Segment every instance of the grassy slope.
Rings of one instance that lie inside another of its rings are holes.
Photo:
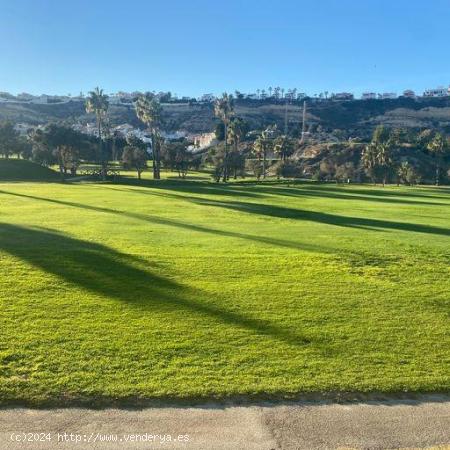
[[[449,189],[314,185],[234,185],[227,187],[201,182],[164,181],[143,186],[118,185],[0,184],[0,402],[19,400],[34,402],[59,399],[145,397],[218,397],[267,394],[284,396],[307,391],[425,391],[448,390],[450,379],[449,293],[450,287],[449,255],[450,194]]]
[[[59,176],[55,171],[30,161],[13,158],[9,159],[0,159],[0,182],[9,181],[47,181],[58,180]]]

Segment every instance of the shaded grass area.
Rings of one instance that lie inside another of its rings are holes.
[[[0,184],[0,401],[38,403],[105,399],[161,399],[291,397],[301,393],[336,392],[447,392],[450,380],[450,340],[449,329],[450,295],[449,245],[450,197],[448,188],[388,188],[281,183],[234,183],[226,186],[200,181],[165,180],[108,184]]]
[[[59,174],[56,172],[31,161],[13,158],[9,159],[4,159],[0,158],[0,182],[11,181],[55,181],[59,180]]]

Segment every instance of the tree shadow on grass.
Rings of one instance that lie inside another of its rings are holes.
[[[383,196],[379,195],[370,195],[368,189],[367,193],[359,194],[354,189],[348,190],[336,187],[334,188],[326,187],[318,188],[301,186],[301,188],[289,187],[281,187],[265,188],[263,187],[257,191],[270,195],[275,195],[291,197],[307,197],[322,198],[342,200],[352,200],[370,202],[374,202],[403,205],[450,206],[450,196],[448,197],[449,203],[444,203],[436,201],[427,201],[435,199],[432,196],[420,197],[426,200],[414,200],[404,197],[401,192],[396,193],[396,197]]]
[[[342,227],[365,229],[373,231],[394,230],[432,234],[446,236],[450,236],[450,228],[446,228],[422,224],[356,217],[338,215],[320,212],[256,203],[237,201],[224,201],[192,196],[185,196],[167,192],[156,195],[192,202],[199,205],[217,207],[264,216],[287,219],[301,220]]]
[[[99,244],[76,239],[48,229],[29,228],[0,222],[0,250],[73,284],[100,295],[119,300],[148,311],[162,311],[178,313],[181,321],[184,314],[194,314],[205,323],[218,322],[234,327],[244,328],[258,335],[268,336],[285,342],[291,345],[306,345],[311,343],[310,339],[303,335],[289,331],[267,321],[249,317],[229,310],[220,304],[224,300],[218,299],[219,306],[208,301],[198,300],[207,295],[203,292],[195,291],[174,281],[148,270],[139,267],[135,258]]]
[[[184,229],[186,230],[226,237],[242,239],[257,242],[267,245],[314,252],[321,253],[334,254],[337,250],[314,244],[301,243],[284,239],[254,235],[238,232],[211,228],[199,225],[153,215],[135,213],[128,211],[123,211],[79,203],[60,200],[0,190],[0,194],[9,195],[32,200],[37,200],[63,206],[78,208],[90,211],[116,215],[145,222]],[[181,196],[176,196],[184,200],[189,200],[189,197]],[[167,195],[160,193],[161,197]]]
[[[278,180],[258,182],[252,181],[237,181],[227,184],[219,184],[206,181],[170,180],[139,180],[123,178],[117,185],[128,185],[163,190],[170,190],[190,194],[213,195],[223,195],[240,197],[261,198],[268,195],[303,196],[312,196],[350,200],[374,201],[397,204],[438,205],[446,205],[446,203],[439,203],[434,200],[450,200],[450,189],[444,187],[438,188],[434,187],[422,192],[418,192],[411,187],[408,191],[402,190],[391,190],[375,186],[371,188],[352,184],[349,190],[345,185],[318,183],[307,181],[286,181]],[[449,195],[437,195],[445,193]]]
[[[446,228],[421,224],[405,222],[400,222],[385,220],[336,215],[327,213],[283,207],[265,204],[242,202],[229,202],[206,199],[198,197],[186,197],[186,199],[195,203],[207,206],[219,207],[232,210],[253,214],[278,218],[300,220],[329,225],[352,228],[361,228],[375,231],[382,230],[393,230],[413,232],[431,234],[445,236],[450,236],[450,228]]]
[[[132,186],[162,190],[168,190],[182,192],[188,194],[215,195],[256,198],[264,196],[254,191],[239,189],[242,187],[236,183],[219,185],[221,184],[214,184],[207,181],[170,180],[172,179],[162,180],[140,180],[123,178],[120,182],[111,185],[121,185]]]
[[[393,230],[408,231],[448,236],[450,235],[450,229],[446,228],[421,224],[405,222],[399,222],[386,220],[336,215],[332,214],[286,207],[281,207],[268,204],[264,204],[243,202],[229,202],[206,199],[199,197],[184,198],[195,203],[210,206],[216,206],[258,215],[289,219],[304,220],[330,225],[345,227],[369,229],[374,231],[381,230]]]
[[[432,204],[443,204],[433,200],[445,200],[450,201],[450,189],[447,187],[410,187],[390,187],[384,188],[380,186],[355,184],[351,185],[321,184],[311,183],[305,186],[309,190],[315,191],[319,193],[323,191],[330,192],[337,192],[352,195],[360,195],[364,198],[381,200],[382,199],[395,200],[391,197],[409,202],[417,202],[410,199],[423,199],[426,201],[431,201]],[[417,203],[424,203],[418,200]]]

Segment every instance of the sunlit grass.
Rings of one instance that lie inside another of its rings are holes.
[[[18,400],[34,402],[105,398],[221,398],[231,396],[288,396],[303,392],[344,391],[448,391],[450,376],[449,296],[450,288],[450,191],[445,188],[411,188],[272,183],[220,185],[208,182],[208,174],[194,173],[195,180],[108,184],[0,183],[0,398],[3,403]]]

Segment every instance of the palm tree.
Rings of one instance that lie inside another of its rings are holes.
[[[228,137],[229,141],[233,146],[234,150],[236,151],[238,150],[238,146],[243,137],[247,131],[247,123],[243,119],[238,117],[230,121],[228,128]]]
[[[264,179],[266,176],[266,172],[267,152],[271,144],[270,131],[272,130],[269,128],[264,131],[261,134],[255,141],[253,144],[253,150],[259,161],[262,159],[262,175]]]
[[[432,140],[428,143],[427,148],[435,158],[435,184],[438,186],[440,182],[440,175],[441,167],[443,164],[443,160],[448,150],[448,143],[444,137],[441,133],[436,133]]]
[[[365,169],[374,184],[376,184],[376,180],[377,158],[377,148],[375,142],[370,142],[364,149],[362,155],[362,161]]]
[[[153,158],[153,175],[154,179],[160,179],[160,150],[161,140],[159,132],[162,121],[162,107],[158,100],[152,95],[147,93],[147,94],[140,95],[135,103],[135,111],[138,118],[140,120],[149,128],[151,135],[151,142]]]
[[[407,183],[408,176],[408,172],[411,170],[411,166],[408,161],[402,161],[397,170],[397,186],[399,186],[400,182]]]
[[[234,109],[233,98],[231,94],[223,93],[222,97],[215,100],[214,110],[216,117],[220,119],[224,125],[224,160],[223,177],[223,181],[226,182],[228,178],[228,128],[231,118],[234,113]]]
[[[86,111],[89,113],[95,113],[98,130],[99,148],[99,154],[102,167],[102,179],[105,180],[107,171],[106,163],[106,159],[103,151],[102,138],[102,132],[104,121],[105,121],[109,105],[108,96],[104,93],[103,89],[96,87],[94,90],[89,92],[88,97],[86,101]]]
[[[383,142],[379,142],[375,143],[376,148],[377,152],[377,161],[378,165],[382,168],[383,172],[383,187],[386,185],[388,172],[392,164],[392,143],[390,139]]]
[[[387,182],[388,173],[393,164],[393,156],[392,154],[393,148],[396,143],[396,133],[392,131],[391,132],[386,128],[381,125],[376,127],[373,134],[372,140],[365,148],[362,155],[363,164],[373,181],[375,182],[377,169],[382,169],[383,173],[383,179],[382,181],[384,187]]]
[[[233,146],[234,157],[238,156],[239,150],[239,144],[245,135],[247,131],[247,124],[244,119],[238,117],[231,120],[228,129],[228,137],[230,142]],[[237,179],[236,166],[234,169],[234,178]]]

